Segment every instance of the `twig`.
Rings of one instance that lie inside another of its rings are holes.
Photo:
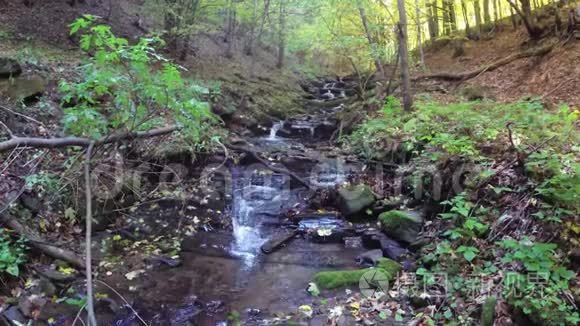
[[[98,326],[95,315],[94,308],[94,303],[92,277],[91,247],[92,245],[91,241],[92,225],[92,198],[91,187],[90,166],[90,162],[95,142],[91,142],[87,150],[84,165],[85,183],[86,205],[86,257],[85,259],[86,275],[87,305],[88,319],[89,326]]]
[[[82,319],[79,319],[81,314],[82,312],[85,308],[87,304],[85,303],[79,310],[72,323],[72,326],[74,326],[78,320],[80,320],[83,324],[84,326],[84,321],[83,323]]]
[[[0,120],[0,125],[5,129],[8,134],[10,139],[14,138],[14,135],[10,128],[4,123],[1,121]]]
[[[148,326],[148,323],[144,321],[144,320],[139,314],[125,298],[117,291],[112,287],[103,281],[97,279],[94,281],[100,283],[105,286],[117,295],[131,310],[135,315],[143,324],[143,325]]]
[[[13,114],[24,118],[28,120],[36,123],[42,126],[46,126],[43,123],[33,118],[18,112],[8,108],[6,106],[0,105],[0,108]]]

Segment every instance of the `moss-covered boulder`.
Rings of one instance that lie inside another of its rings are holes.
[[[423,219],[420,213],[416,211],[408,211],[390,210],[392,211],[385,212],[379,215],[379,219],[383,231],[389,236],[397,240],[408,243],[412,243],[416,240],[418,235],[421,230],[423,222]]]
[[[482,309],[482,313],[480,322],[480,326],[493,326],[494,324],[495,312],[495,308],[497,300],[495,297],[488,297],[483,305]]]
[[[376,198],[371,188],[367,185],[363,184],[357,185],[345,186],[338,189],[338,205],[342,214],[347,217],[352,217],[361,214],[367,208],[374,204]]]
[[[378,262],[377,266],[373,268],[368,268],[356,270],[352,270],[330,271],[317,273],[314,277],[314,281],[321,289],[333,289],[347,286],[358,285],[362,276],[369,271],[376,270],[382,272],[387,278],[389,282],[395,278],[402,267],[396,262],[386,258],[381,258]]]

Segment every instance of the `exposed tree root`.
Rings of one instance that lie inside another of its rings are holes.
[[[555,43],[537,48],[531,49],[518,53],[513,54],[489,64],[473,70],[460,73],[446,73],[446,72],[417,76],[412,79],[413,81],[417,81],[425,79],[440,79],[454,81],[461,81],[473,78],[483,73],[494,70],[510,63],[516,60],[529,57],[542,56],[550,52],[555,47]]]
[[[39,250],[45,254],[54,258],[62,260],[81,270],[85,268],[85,261],[74,252],[52,245],[42,239],[36,234],[23,225],[14,217],[6,213],[0,214],[0,223],[5,225],[20,235],[29,240],[30,246],[31,246]]]

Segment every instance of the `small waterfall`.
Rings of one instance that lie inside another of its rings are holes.
[[[284,123],[285,122],[281,121],[279,122],[274,124],[271,129],[270,132],[270,136],[269,134],[268,140],[277,140],[277,134],[279,130],[283,127]]]

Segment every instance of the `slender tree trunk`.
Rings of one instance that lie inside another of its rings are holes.
[[[437,4],[437,0],[434,0],[427,8],[429,16],[429,34],[431,39],[434,40],[439,36],[439,27]]]
[[[476,22],[476,26],[480,34],[482,31],[482,23],[481,8],[480,1],[478,0],[474,0],[473,2],[475,17]]]
[[[228,0],[228,14],[227,18],[226,27],[225,41],[227,42],[226,57],[231,59],[233,56],[233,50],[235,39],[236,17],[236,10],[234,0]]]
[[[493,4],[494,18],[494,24],[498,25],[497,24],[499,23],[498,10],[498,4],[499,0],[493,0]]]
[[[468,15],[467,11],[466,0],[462,0],[461,2],[463,17],[465,22],[466,30],[466,34],[468,37],[471,36],[471,32],[470,27]]]
[[[483,15],[484,21],[486,25],[490,23],[491,21],[490,10],[489,1],[491,0],[483,0]]]
[[[451,33],[451,21],[448,3],[449,0],[443,0],[443,20],[444,34],[446,35],[450,35]]]
[[[286,10],[285,8],[286,4],[286,0],[280,0],[279,20],[278,41],[278,54],[277,67],[281,69],[284,65],[286,46]]]
[[[416,16],[417,34],[417,39],[418,45],[417,45],[419,52],[420,60],[420,64],[424,69],[425,65],[424,54],[422,42],[422,28],[420,12],[419,4],[419,0],[415,0],[415,12]]]
[[[511,6],[509,7],[510,11],[510,19],[512,23],[513,28],[516,29],[517,29],[518,22],[517,24],[517,18],[515,13],[512,7]]]
[[[359,14],[369,45],[371,49],[371,55],[373,56],[376,69],[378,73],[382,76],[386,78],[385,71],[382,64],[378,51],[377,45],[373,37],[369,28],[365,9],[360,1],[357,1],[358,11],[359,9]]]
[[[405,111],[410,111],[412,107],[413,103],[410,86],[409,59],[408,49],[407,44],[408,37],[407,36],[407,20],[404,0],[397,0],[398,5],[399,17],[398,31],[399,41],[399,50],[401,69],[401,84],[403,100],[403,107]]]
[[[457,22],[455,8],[454,0],[449,0],[448,3],[449,16],[451,32],[452,30],[453,32],[457,30]]]
[[[250,29],[248,35],[248,37],[244,51],[247,55],[253,55],[253,47],[256,36],[256,32],[258,17],[258,0],[253,0],[253,9],[252,20],[250,23]]]

